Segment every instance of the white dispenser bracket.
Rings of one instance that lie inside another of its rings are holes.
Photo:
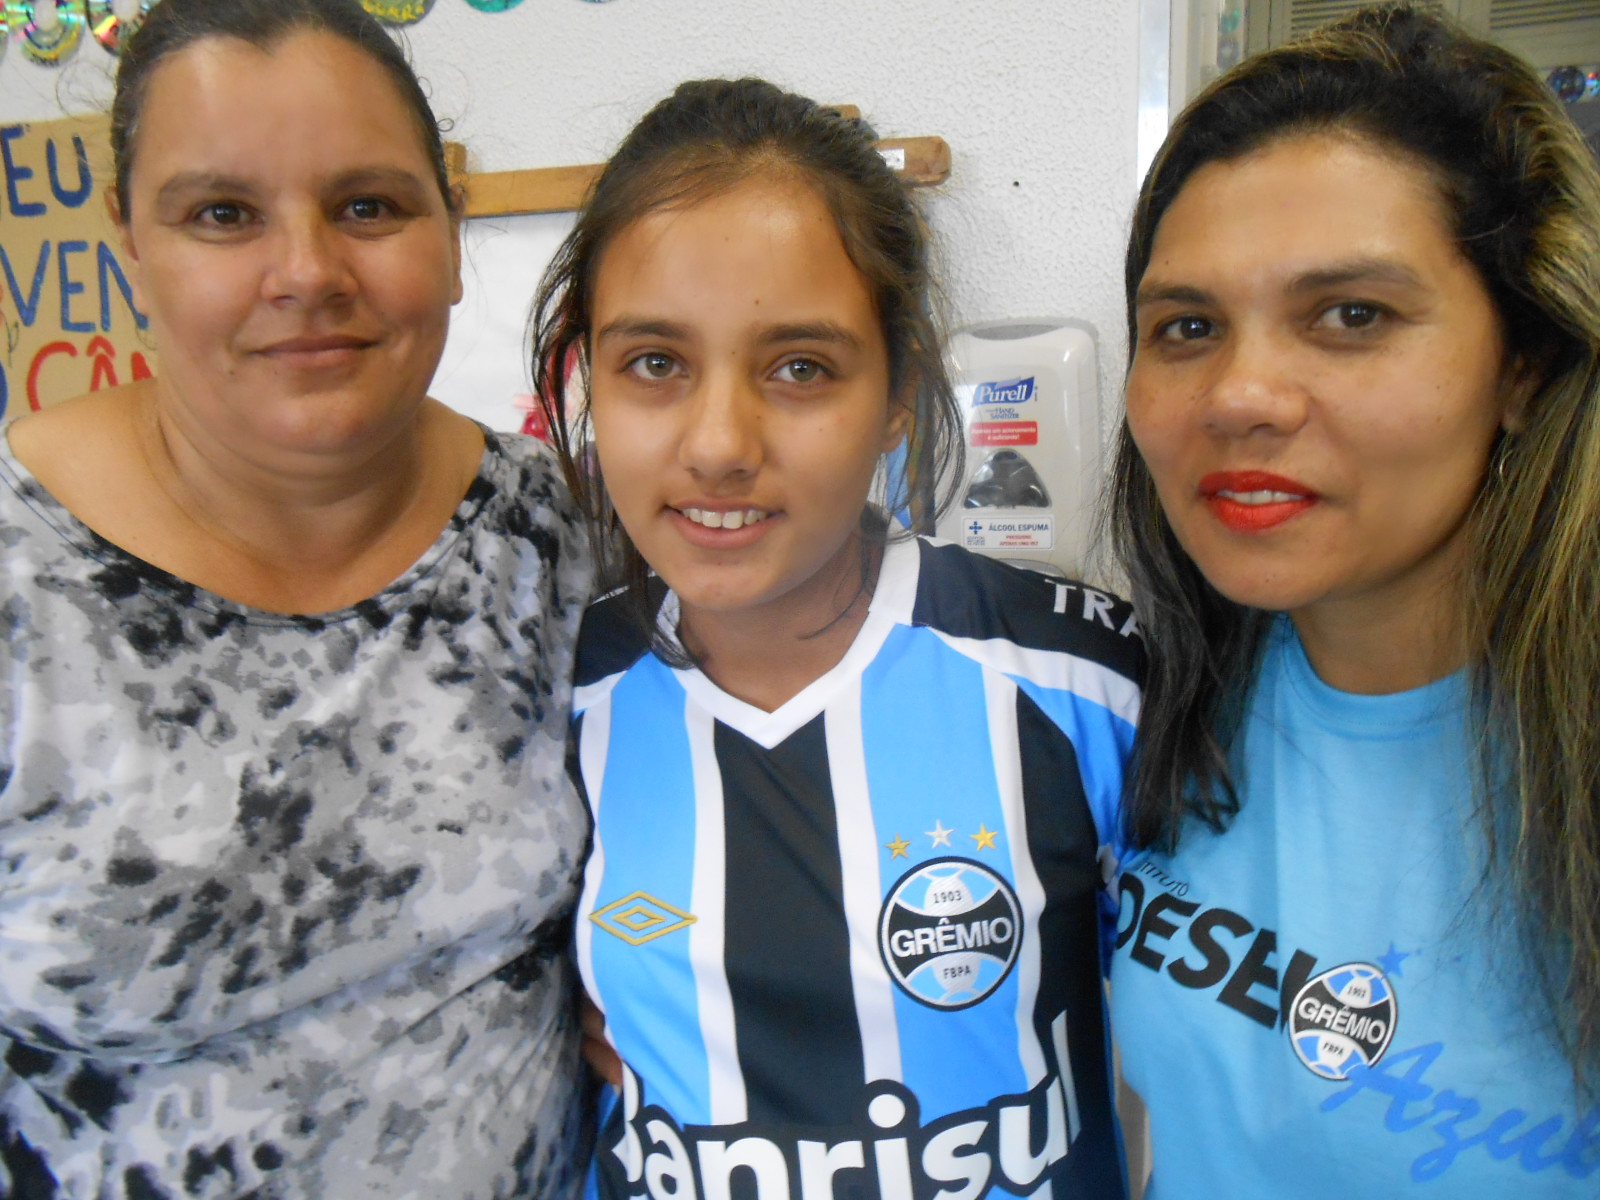
[[[965,460],[955,502],[938,524],[938,535],[979,552],[1053,574],[1081,577],[1090,544],[1100,471],[1101,437],[1095,343],[1091,329],[1083,322],[1059,319],[984,323],[961,329],[950,340],[950,356],[965,427]]]

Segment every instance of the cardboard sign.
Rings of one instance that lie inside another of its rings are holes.
[[[0,347],[0,422],[76,395],[153,374],[155,358],[144,315],[137,311],[116,232],[105,209],[104,194],[112,179],[108,118],[100,116],[0,126],[0,321],[5,331]]]

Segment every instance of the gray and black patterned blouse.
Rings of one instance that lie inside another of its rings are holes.
[[[309,618],[249,610],[185,583],[107,544],[66,512],[11,455],[0,433],[0,1196],[91,1199],[449,1197],[453,1200],[569,1196],[584,1165],[565,941],[587,826],[563,769],[572,649],[590,565],[560,478],[530,439],[490,436],[479,475],[438,542],[393,586],[348,610]]]

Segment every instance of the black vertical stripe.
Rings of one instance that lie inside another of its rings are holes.
[[[1017,692],[1018,730],[1029,847],[1047,902],[1039,923],[1042,975],[1033,1019],[1049,1060],[1054,1062],[1050,1026],[1057,1014],[1066,1011],[1071,1065],[1084,1126],[1054,1178],[1067,1186],[1056,1195],[1112,1197],[1123,1196],[1123,1168],[1116,1151],[1118,1141],[1113,1128],[1104,998],[1100,966],[1098,837],[1083,789],[1076,751],[1071,741],[1024,691]]]
[[[823,719],[820,715],[770,752],[719,723],[715,729],[715,751],[723,780],[726,848],[725,958],[735,1020],[736,1037],[752,1121],[822,1123],[838,1119],[841,1097],[855,1095],[863,1085],[864,1061],[852,991],[833,794],[828,769]]]

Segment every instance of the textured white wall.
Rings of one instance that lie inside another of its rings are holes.
[[[681,79],[714,74],[757,73],[824,101],[857,103],[883,136],[942,135],[954,150],[953,178],[928,197],[951,315],[956,322],[1039,315],[1077,316],[1100,333],[1102,400],[1115,404],[1125,347],[1121,311],[1120,255],[1135,192],[1137,0],[670,0],[528,0],[508,12],[485,14],[461,0],[438,0],[430,15],[406,31],[420,73],[430,85],[438,113],[456,123],[451,136],[468,144],[473,169],[494,170],[599,161],[643,111]],[[61,71],[36,67],[11,46],[0,61],[0,121],[40,120],[105,105],[112,59],[90,43]]]

